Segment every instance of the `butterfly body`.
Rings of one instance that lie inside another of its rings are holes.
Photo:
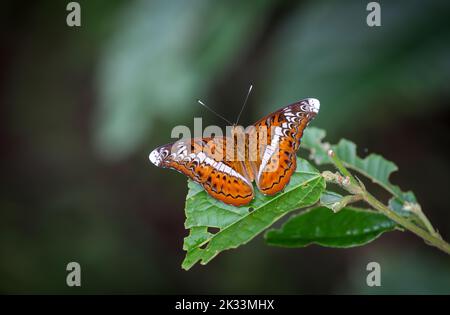
[[[300,145],[300,140],[307,125],[315,117],[321,105],[317,99],[308,98],[287,106],[264,117],[246,129],[234,127],[230,137],[197,138],[185,139],[159,147],[152,151],[149,156],[150,161],[158,167],[169,168],[179,171],[201,185],[209,195],[223,202],[236,206],[247,205],[254,197],[254,190],[252,182],[255,181],[258,188],[263,194],[272,195],[281,191],[289,182],[290,178],[296,167],[296,153]]]

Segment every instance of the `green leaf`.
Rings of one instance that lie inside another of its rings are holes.
[[[301,143],[301,147],[303,147],[309,150],[310,154],[309,158],[314,161],[317,165],[328,164],[332,163],[327,153],[330,148],[331,150],[331,146],[328,142],[322,142],[326,135],[326,131],[322,129],[315,127],[308,127],[304,131]]]
[[[284,191],[273,196],[265,196],[255,189],[255,198],[248,206],[238,207],[227,205],[209,196],[199,185],[192,181],[188,182],[189,191],[187,197],[185,210],[186,216],[185,227],[190,230],[189,236],[185,238],[183,248],[187,253],[181,267],[187,270],[199,261],[205,265],[218,254],[225,250],[237,247],[248,242],[286,214],[291,211],[313,205],[318,201],[321,194],[325,187],[325,182],[320,173],[304,159],[297,159],[297,170],[292,176],[289,184]],[[215,232],[210,228],[219,229]]]
[[[272,245],[286,247],[303,247],[313,244],[329,247],[345,248],[363,245],[373,241],[383,233],[395,229],[396,225],[395,223],[382,214],[373,211],[350,207],[343,208],[338,213],[334,213],[329,209],[325,207],[318,207],[302,212],[301,214],[293,216],[283,225],[281,229],[268,231],[265,236],[267,244]]]
[[[342,201],[343,197],[343,196],[337,193],[331,191],[325,190],[322,194],[320,198],[320,204],[336,212],[335,209],[335,205],[340,203]]]
[[[347,168],[353,169],[384,188],[393,195],[392,205],[395,205],[394,210],[401,208],[405,201],[416,202],[415,198],[412,192],[402,192],[399,187],[390,183],[389,178],[392,173],[399,169],[393,162],[387,160],[380,155],[376,154],[371,154],[364,158],[358,157],[356,150],[356,144],[348,140],[344,139],[340,140],[336,146],[323,141],[327,133],[323,130],[315,127],[311,127],[305,130],[302,146],[310,151],[310,158],[315,161],[317,165],[328,164],[332,164],[328,156],[328,150],[333,149],[334,151]]]
[[[399,198],[395,196],[390,199],[388,203],[389,208],[404,216],[408,216],[411,214],[410,210],[405,209],[405,202],[413,203],[417,203],[416,198],[413,192],[409,191],[409,192],[402,193],[401,198]]]

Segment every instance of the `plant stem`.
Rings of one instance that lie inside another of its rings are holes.
[[[343,164],[342,161],[341,161],[333,150],[329,150],[328,152],[328,156],[329,156],[331,160],[342,175],[349,177],[350,180],[353,185],[358,185],[358,183],[356,179],[354,177],[347,169]]]
[[[413,233],[425,240],[427,244],[438,248],[446,253],[450,255],[450,244],[446,242],[441,238],[437,236],[431,234],[427,231],[421,228],[406,218],[399,215],[387,207],[368,192],[365,192],[363,196],[364,200],[375,209],[379,211],[385,215],[389,218],[403,227]]]
[[[435,230],[426,216],[421,212],[417,213],[417,214],[419,218],[424,224],[428,230],[432,235],[439,235]]]
[[[432,235],[437,237],[440,238],[440,236],[439,234],[434,228],[429,220],[423,212],[420,206],[421,205],[416,204],[411,206],[411,211],[412,211],[417,215],[419,219],[425,226],[425,227]]]
[[[425,230],[406,218],[398,214],[386,206],[367,191],[363,185],[363,184],[356,180],[354,176],[350,173],[336,154],[331,150],[327,153],[335,166],[343,176],[347,177],[350,181],[350,185],[343,185],[343,180],[337,180],[333,176],[338,175],[328,172],[324,172],[328,176],[327,180],[341,185],[344,188],[352,194],[361,196],[363,200],[376,210],[382,213],[398,224],[421,238],[428,244],[437,248],[450,255],[450,244],[444,241],[434,229],[431,224],[423,213],[419,217],[426,226],[427,230]]]

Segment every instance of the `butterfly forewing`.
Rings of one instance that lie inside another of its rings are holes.
[[[265,136],[266,144],[260,153],[260,158],[258,161],[258,172],[256,178],[256,182],[258,187],[261,192],[267,195],[272,195],[282,190],[289,182],[291,176],[296,168],[296,154],[300,145],[300,140],[307,125],[317,113],[319,104],[317,100],[313,99],[306,99],[292,104],[264,117],[255,124],[257,131],[262,130],[266,130],[267,135],[262,135],[258,138],[263,141]]]
[[[249,203],[254,197],[253,187],[250,180],[244,176],[245,172],[242,167],[242,163],[227,155],[226,144],[228,143],[225,138],[205,138],[201,139],[195,138],[185,141],[183,140],[157,148],[151,153],[150,158],[156,164],[161,167],[170,168],[174,169],[184,174],[201,185],[213,197],[225,203],[236,206],[240,206]]]

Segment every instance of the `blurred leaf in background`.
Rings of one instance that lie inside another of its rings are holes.
[[[271,5],[269,1],[250,1],[214,2],[202,0],[193,1],[136,1],[120,15],[115,34],[104,48],[101,58],[98,77],[99,95],[99,107],[94,125],[96,143],[102,155],[112,160],[123,158],[136,150],[155,131],[153,123],[156,119],[167,123],[176,121],[192,111],[189,107],[198,107],[195,100],[205,97],[214,78],[221,75],[246,46],[255,28],[264,21],[264,15]]]
[[[450,63],[447,57],[450,51],[450,30],[443,1],[415,1],[383,2],[383,27],[371,28],[366,26],[366,2],[350,1],[343,5],[338,2],[318,1],[308,2],[292,12],[272,35],[266,58],[261,63],[267,74],[256,81],[255,96],[259,105],[256,111],[259,116],[300,98],[311,96],[317,97],[325,105],[318,119],[319,125],[326,126],[329,132],[356,129],[362,124],[367,125],[378,119],[385,123],[399,112],[424,112],[440,104],[432,101],[435,94],[448,93],[446,83],[450,78]],[[111,159],[119,159],[135,151],[152,134],[155,121],[174,122],[192,112],[196,99],[207,96],[212,85],[240,56],[254,40],[274,5],[271,1],[213,2],[199,1],[136,1],[122,12],[118,20],[115,33],[103,50],[98,76],[99,106],[95,122],[95,141],[102,155]],[[367,115],[370,111],[371,120],[355,119],[350,126],[346,121]],[[392,105],[394,99],[403,99],[402,103]]]
[[[277,32],[272,42],[273,52],[269,57],[267,75],[271,80],[262,81],[260,100],[264,106],[259,109],[260,114],[267,112],[275,103],[281,106],[299,98],[308,97],[317,97],[322,103],[321,113],[317,119],[318,125],[326,128],[329,134],[339,131],[349,132],[365,125],[381,126],[397,115],[408,112],[424,113],[431,110],[440,103],[432,101],[434,96],[444,93],[449,96],[448,83],[450,79],[450,25],[448,21],[448,5],[443,1],[402,1],[382,1],[382,26],[370,28],[366,24],[366,1],[346,1],[345,5],[338,1],[311,1],[289,16]],[[393,103],[400,98],[403,103]]]

